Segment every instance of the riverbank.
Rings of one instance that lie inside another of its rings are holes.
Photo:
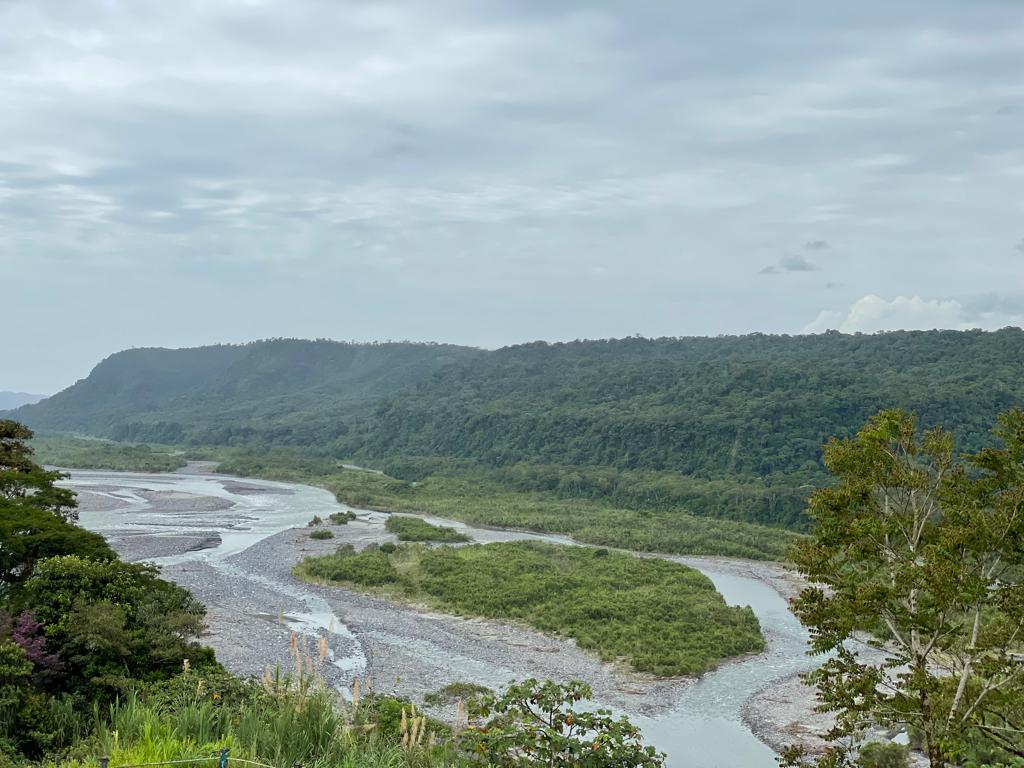
[[[705,572],[730,604],[754,605],[769,644],[765,654],[729,662],[698,680],[651,678],[601,663],[569,642],[504,623],[455,617],[393,604],[372,596],[305,584],[291,577],[291,566],[307,555],[331,553],[342,542],[358,547],[395,539],[384,528],[385,515],[364,511],[350,524],[330,526],[336,537],[321,541],[310,539],[306,521],[345,509],[327,492],[306,486],[205,474],[139,475],[77,471],[70,485],[82,493],[82,524],[103,533],[126,559],[156,559],[167,577],[187,587],[208,607],[209,641],[227,667],[242,674],[258,674],[275,665],[290,668],[289,640],[293,631],[326,637],[331,655],[323,670],[329,683],[346,689],[357,677],[379,690],[418,699],[450,682],[474,682],[494,687],[524,676],[585,679],[592,684],[598,701],[634,718],[655,745],[679,757],[668,764],[693,768],[771,768],[774,753],[751,735],[748,700],[757,692],[807,666],[804,634],[779,594],[792,594],[791,578],[778,564],[716,557],[671,557]],[[563,540],[542,534],[468,527],[457,522],[429,519],[463,528],[476,541]],[[772,716],[770,701],[756,717]],[[731,744],[723,756],[721,744]]]
[[[287,528],[219,561],[214,557],[218,526],[242,524],[248,515],[236,509],[231,519],[224,518],[224,498],[191,493],[186,504],[182,493],[171,490],[129,490],[108,486],[74,486],[80,493],[82,523],[88,526],[96,512],[123,513],[145,502],[144,525],[124,525],[101,530],[121,556],[129,561],[152,560],[162,565],[163,576],[189,589],[208,609],[208,634],[204,639],[232,672],[259,675],[273,666],[291,667],[290,637],[293,630],[317,631],[311,613],[334,613],[357,644],[365,665],[343,663],[354,653],[354,645],[331,638],[331,649],[338,664],[324,666],[324,673],[330,684],[348,688],[356,678],[372,680],[383,690],[418,700],[448,683],[465,681],[498,687],[523,676],[588,680],[598,700],[626,712],[655,716],[664,713],[693,680],[688,678],[653,678],[600,662],[596,657],[577,648],[575,643],[506,623],[480,619],[466,619],[394,603],[381,598],[332,587],[315,586],[293,578],[291,568],[305,557],[332,553],[341,544],[349,543],[358,549],[372,543],[397,542],[396,537],[383,528],[387,515],[367,511],[346,525],[330,525],[334,539],[312,540],[306,527]],[[227,480],[220,487],[252,497],[260,482],[249,488]],[[486,540],[506,538],[500,531],[483,533]],[[184,522],[195,532],[187,534],[174,530]]]

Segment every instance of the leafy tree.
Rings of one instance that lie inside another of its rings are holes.
[[[150,565],[88,559],[70,555],[51,558],[40,563],[23,588],[24,598],[46,630],[48,645],[71,666],[61,682],[63,688],[81,690],[93,686],[119,691],[129,687],[133,680],[159,679],[175,673],[186,659],[212,661],[211,652],[196,645],[194,639],[201,633],[204,608],[185,589],[158,578],[156,568]]]
[[[1024,413],[1015,410],[1003,415],[996,433],[1002,444],[969,457],[967,466],[955,464],[951,435],[938,429],[919,434],[915,417],[899,410],[879,413],[852,439],[832,440],[825,449],[825,463],[838,482],[813,494],[809,510],[817,525],[812,536],[797,544],[792,558],[810,584],[793,603],[796,613],[811,630],[813,651],[833,655],[807,679],[817,685],[822,709],[838,714],[832,738],[852,737],[870,723],[906,727],[919,736],[932,767],[939,768],[977,742],[990,743],[1012,754],[1024,755],[1024,743],[1013,733],[1024,725],[1012,709],[1024,693],[1024,588]],[[885,650],[884,662],[866,661],[856,642],[859,632],[869,632],[868,645]],[[846,751],[838,748],[818,764],[845,765]],[[790,765],[801,760],[797,752],[789,753]]]
[[[66,521],[49,510],[39,508],[20,499],[0,498],[0,598],[3,594],[5,585],[8,589],[22,583],[31,576],[37,563],[47,558],[67,554],[102,560],[113,560],[115,555],[101,535],[86,530]]]
[[[643,745],[640,731],[625,718],[614,719],[609,710],[577,710],[575,706],[591,697],[591,688],[578,680],[562,685],[554,682],[529,679],[510,686],[499,694],[486,694],[471,702],[470,714],[481,721],[479,725],[470,726],[460,737],[460,746],[467,754],[481,763],[496,768],[518,768],[524,766],[571,766],[578,768],[661,768],[665,757],[652,747]]]
[[[55,482],[62,477],[61,473],[45,470],[32,460],[33,450],[27,443],[33,436],[32,430],[17,422],[10,420],[0,420],[0,500],[14,500],[33,507],[51,512],[65,522],[74,522],[77,518],[76,503],[72,491],[55,486]]]
[[[13,751],[16,746],[14,742],[18,735],[20,713],[28,693],[33,666],[26,656],[24,649],[13,640],[0,636],[0,765],[4,762],[5,753]]]

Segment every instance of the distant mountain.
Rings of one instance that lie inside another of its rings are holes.
[[[0,412],[17,408],[24,405],[35,403],[44,399],[46,395],[31,394],[22,392],[0,391]]]
[[[553,344],[539,342],[490,351],[430,344],[356,344],[286,340],[176,350],[138,349],[112,355],[75,386],[14,414],[36,428],[82,432],[117,439],[175,443],[302,446],[327,455],[373,459],[418,456],[463,459],[498,467],[520,462],[667,471],[708,478],[783,478],[796,486],[822,474],[821,445],[832,435],[849,435],[877,410],[894,406],[918,410],[923,424],[942,424],[956,433],[962,451],[981,445],[998,412],[1024,403],[1024,330],[1008,328],[997,332],[945,331],[777,336],[600,340]]]
[[[377,399],[424,380],[441,367],[481,355],[478,350],[451,345],[400,343],[361,344],[284,339],[183,349],[142,348],[118,352],[98,364],[88,377],[41,403],[21,407],[12,415],[36,429],[90,434],[114,439],[175,443],[229,444],[256,440],[286,443],[335,441],[345,430],[346,420],[363,411]]]

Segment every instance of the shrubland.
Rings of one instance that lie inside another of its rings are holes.
[[[605,661],[624,661],[637,670],[658,675],[696,675],[713,668],[724,658],[763,650],[764,643],[756,617],[749,607],[728,607],[707,577],[681,564],[599,549],[527,542],[432,548],[406,545],[389,554],[373,546],[359,552],[344,546],[336,554],[305,559],[296,569],[297,575],[314,580],[382,590],[385,594],[431,605],[456,614],[522,622],[543,632],[574,639],[580,648],[593,651]]]
[[[48,465],[81,469],[103,469],[150,472],[160,472],[173,471],[186,465],[184,452],[169,447],[130,443],[121,443],[109,440],[80,438],[64,435],[34,436],[32,442],[33,448],[39,461]]]

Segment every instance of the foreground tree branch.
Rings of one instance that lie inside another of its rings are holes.
[[[995,434],[998,444],[957,462],[950,434],[938,429],[920,433],[913,415],[897,410],[879,413],[852,439],[830,441],[825,450],[825,463],[838,482],[813,494],[808,508],[817,525],[812,535],[796,546],[791,558],[810,584],[794,602],[794,610],[811,632],[813,652],[832,656],[806,680],[818,686],[820,709],[837,714],[832,739],[853,744],[868,725],[907,728],[935,768],[954,764],[967,753],[983,748],[1017,756],[1024,747],[1024,738],[1003,723],[1018,720],[1024,697],[1024,650],[1020,631],[1024,621],[1024,413],[1015,410],[1001,416]],[[871,660],[850,641],[867,632],[869,645],[886,651],[883,660]],[[838,747],[817,762],[831,767],[849,764],[852,750]],[[802,764],[803,758],[796,749],[787,756],[788,765]]]

